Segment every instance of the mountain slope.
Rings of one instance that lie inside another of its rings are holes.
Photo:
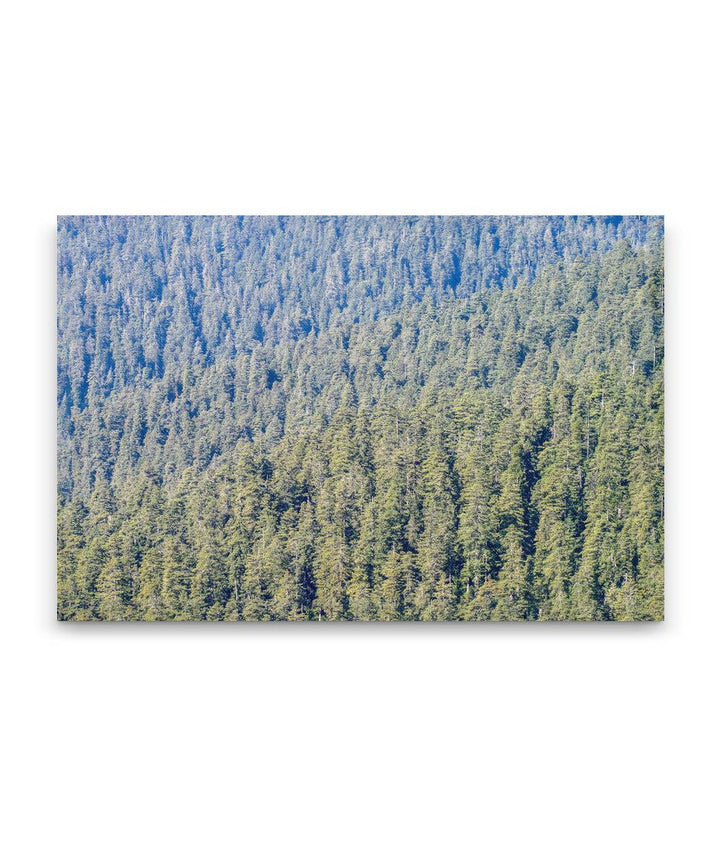
[[[371,619],[629,619],[662,617],[662,324],[662,222],[655,218],[63,218],[58,223],[59,616],[77,619],[204,619],[325,618]]]

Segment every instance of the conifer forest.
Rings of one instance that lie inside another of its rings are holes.
[[[363,621],[530,620],[660,620],[663,616],[663,220],[658,217],[313,217],[59,217],[57,221],[57,415],[58,423],[57,608],[61,620]]]

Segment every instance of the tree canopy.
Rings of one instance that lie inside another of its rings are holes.
[[[654,620],[663,616],[663,223],[653,217],[63,217],[58,220],[58,617],[69,620]]]

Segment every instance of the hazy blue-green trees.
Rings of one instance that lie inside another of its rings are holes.
[[[58,613],[61,618],[87,620],[239,620],[654,619],[663,613],[663,286],[662,221],[650,218],[100,218],[61,218],[58,227]]]

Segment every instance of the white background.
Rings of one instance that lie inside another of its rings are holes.
[[[3,850],[9,854],[380,853],[601,854],[708,853],[718,844],[710,813],[717,811],[718,427],[718,90],[717,25],[707,2],[388,2],[67,2],[13,4],[4,9],[2,38],[3,144],[1,199],[3,470],[2,705]],[[647,626],[68,626],[54,621],[54,472],[55,222],[59,213],[663,213],[667,228],[667,621]]]

